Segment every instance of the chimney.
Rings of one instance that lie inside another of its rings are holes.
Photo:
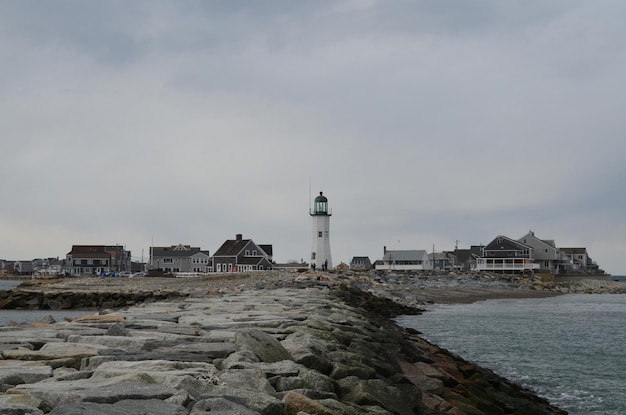
[[[241,241],[242,239],[242,234],[236,234],[236,239],[237,241]]]
[[[384,253],[385,255],[387,251],[387,247],[385,246],[384,246]]]

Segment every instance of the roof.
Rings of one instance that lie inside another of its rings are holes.
[[[229,240],[225,241],[219,249],[215,251],[214,256],[235,256],[239,254],[251,240],[249,239],[237,239],[233,240]]]
[[[105,252],[105,246],[103,245],[73,245],[71,251],[66,255],[74,255],[78,253],[86,253]]]
[[[508,237],[501,235],[499,235],[492,241],[484,247],[484,251],[504,250],[503,248],[519,250],[520,249],[529,250],[533,248],[519,241],[514,240]]]
[[[559,248],[560,251],[564,253],[571,254],[587,254],[587,252],[586,248],[582,248],[578,247],[579,248]]]
[[[393,260],[397,261],[401,261],[420,260],[427,256],[427,252],[424,250],[387,250],[382,260],[389,261]]]
[[[189,257],[199,253],[204,252],[198,247],[192,247],[186,246],[186,249],[176,249],[179,247],[173,246],[171,247],[151,247],[152,256],[182,257]],[[208,255],[208,251],[203,251],[206,252]]]

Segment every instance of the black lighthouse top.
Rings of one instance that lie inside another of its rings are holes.
[[[330,216],[328,208],[328,202],[327,197],[323,196],[323,192],[320,192],[319,196],[316,197],[314,201],[314,206],[313,211],[309,214],[314,215],[325,215]]]

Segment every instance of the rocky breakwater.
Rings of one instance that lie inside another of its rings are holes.
[[[209,296],[140,304],[120,311],[87,315],[72,321],[55,322],[50,319],[27,326],[0,327],[0,414],[108,415],[141,414],[161,415],[240,414],[306,415],[411,414],[563,414],[543,400],[484,369],[467,362],[421,339],[417,333],[401,329],[387,317],[416,311],[356,289],[343,286],[330,289],[321,285],[314,287],[247,290],[234,294]]]

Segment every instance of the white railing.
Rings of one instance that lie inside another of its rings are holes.
[[[533,262],[529,259],[526,259],[521,262],[505,262],[505,260],[498,260],[494,259],[490,260],[482,259],[477,259],[477,261],[473,268],[474,270],[481,271],[494,271],[498,270],[503,271],[519,271],[539,269],[540,265]]]

